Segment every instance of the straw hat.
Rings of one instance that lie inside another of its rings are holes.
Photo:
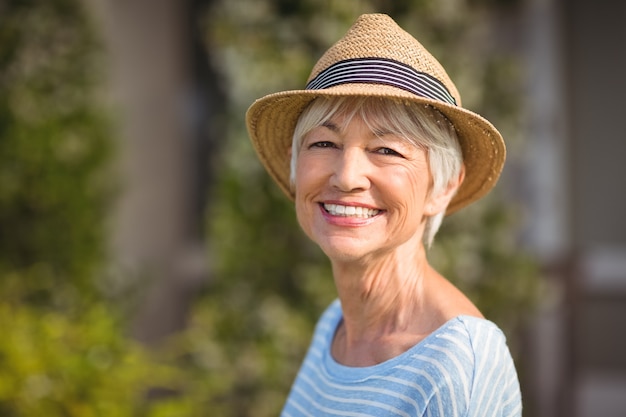
[[[284,91],[268,95],[254,102],[247,111],[246,120],[249,136],[261,162],[286,195],[293,199],[294,195],[290,185],[290,165],[289,150],[297,120],[306,106],[317,97],[356,96],[380,97],[429,104],[437,109],[448,118],[456,129],[461,145],[466,172],[465,180],[448,207],[446,214],[450,214],[482,197],[494,187],[504,164],[506,151],[502,136],[491,123],[479,115],[461,107],[461,98],[455,86],[439,62],[416,40],[396,24],[389,16],[382,14],[367,14],[359,17],[349,31],[322,56],[313,68],[304,90]]]

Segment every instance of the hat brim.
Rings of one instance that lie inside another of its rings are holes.
[[[295,197],[290,185],[290,163],[289,150],[292,144],[293,133],[299,116],[309,103],[318,97],[377,97],[402,101],[428,104],[434,107],[447,117],[456,129],[462,150],[466,173],[464,181],[446,211],[447,216],[479,199],[489,192],[495,185],[501,173],[506,156],[506,149],[502,136],[492,124],[481,116],[463,108],[431,99],[420,97],[395,87],[379,84],[344,84],[322,90],[296,90],[280,92],[268,95],[257,100],[251,105],[246,114],[246,124],[251,141],[263,165],[285,194],[291,199]]]

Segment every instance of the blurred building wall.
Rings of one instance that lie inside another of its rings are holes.
[[[525,132],[526,153],[523,158],[523,187],[519,197],[526,208],[526,223],[524,236],[528,247],[535,255],[545,270],[547,288],[536,318],[527,336],[523,374],[526,390],[524,394],[526,413],[538,417],[557,417],[561,415],[562,405],[565,389],[565,373],[568,367],[566,355],[567,350],[566,289],[567,284],[563,266],[569,262],[568,191],[567,169],[569,148],[566,131],[565,87],[563,57],[564,38],[559,6],[555,0],[529,0],[525,3],[523,28],[525,43],[522,53],[525,59],[526,78],[525,85],[528,96],[524,97],[526,117]]]
[[[575,411],[579,417],[598,416],[617,417],[626,415],[626,287],[626,163],[626,133],[620,123],[624,120],[626,88],[626,24],[626,3],[607,0],[593,2],[575,0],[562,3],[565,39],[565,67],[567,71],[566,99],[568,114],[568,135],[571,145],[569,165],[572,243],[574,261],[577,266],[576,275],[572,277],[569,336],[573,347],[571,355],[572,396],[575,400]]]
[[[528,137],[530,146],[526,162],[527,200],[529,211],[528,241],[545,267],[550,289],[529,338],[531,387],[529,394],[538,416],[615,417],[626,415],[626,312],[626,197],[622,191],[626,188],[626,136],[620,124],[624,107],[621,102],[626,90],[623,76],[626,72],[626,26],[621,23],[626,17],[626,3],[605,0],[594,2],[579,0],[527,0],[526,5],[526,22],[528,85]]]

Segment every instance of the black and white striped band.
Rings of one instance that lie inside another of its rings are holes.
[[[343,84],[354,83],[365,83],[390,85],[410,92],[419,96],[445,102],[456,106],[456,101],[441,82],[428,74],[418,71],[407,65],[397,61],[378,58],[357,58],[337,62],[321,72],[305,86],[307,90],[320,90]]]

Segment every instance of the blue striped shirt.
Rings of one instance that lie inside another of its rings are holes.
[[[294,383],[282,413],[281,417],[320,416],[341,416],[358,417],[377,416],[480,417],[497,416],[506,417],[521,416],[521,398],[516,371],[503,334],[495,324],[489,321],[469,316],[460,316],[449,321],[412,348],[402,354],[383,363],[367,367],[347,367],[336,362],[331,356],[330,349],[335,331],[342,318],[341,304],[336,300],[329,307],[318,322],[311,345]]]

